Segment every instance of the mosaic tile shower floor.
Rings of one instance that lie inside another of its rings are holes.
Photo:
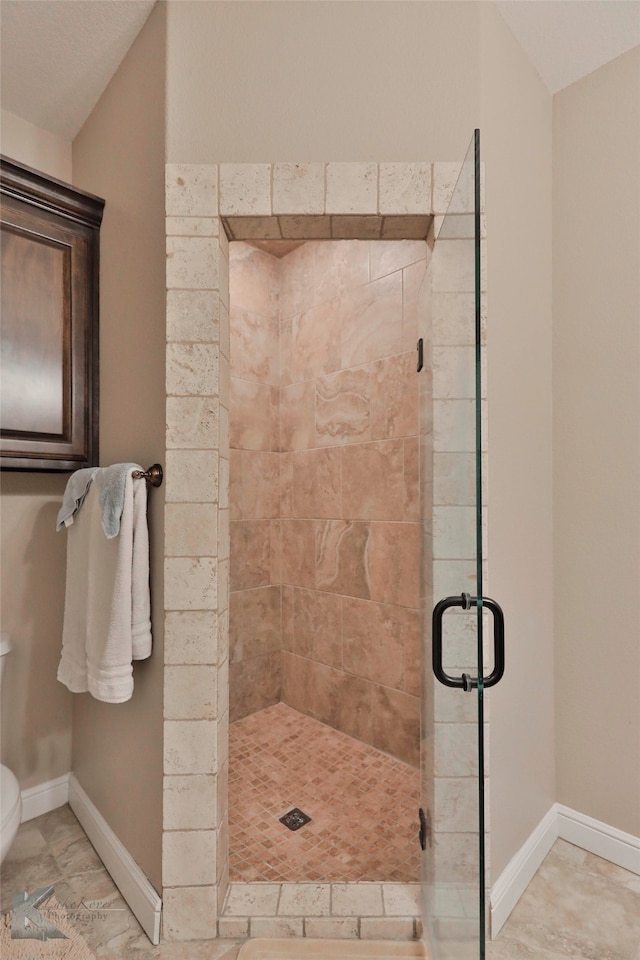
[[[230,880],[246,882],[265,881],[318,882],[341,881],[373,881],[418,882],[420,873],[417,818],[419,803],[419,772],[414,768],[302,714],[281,703],[234,722],[230,727],[229,807],[230,815]],[[281,816],[296,806],[310,816],[312,821],[293,833],[278,821]]]

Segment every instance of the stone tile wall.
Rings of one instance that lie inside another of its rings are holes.
[[[215,165],[178,165],[167,167],[167,346],[166,399],[165,624],[163,902],[164,936],[175,940],[216,937],[218,909],[226,890],[228,869],[226,793],[228,726],[228,617],[229,539],[228,496],[229,429],[228,244],[218,218],[218,179]]]
[[[280,701],[282,681],[282,639],[280,551],[280,473],[279,410],[280,366],[279,331],[280,264],[276,258],[244,243],[232,243],[230,247],[230,335],[231,347],[230,442],[231,593],[230,604],[230,722]]]
[[[281,335],[282,379],[281,393],[283,644],[283,700],[291,706],[416,766],[419,758],[419,644],[418,415],[415,364],[417,332],[417,290],[425,272],[425,241],[364,241],[310,241],[282,260]]]
[[[428,361],[434,373],[430,394],[423,401],[432,408],[433,432],[431,440],[432,484],[423,499],[431,498],[431,520],[424,516],[425,525],[431,525],[432,547],[432,578],[425,577],[424,614],[426,623],[435,600],[467,592],[474,598],[478,592],[476,556],[475,417],[475,254],[472,176],[468,168],[459,181],[449,217],[435,217],[434,230],[435,239],[426,291],[423,335],[428,339]],[[423,703],[423,754],[426,768],[434,772],[425,792],[435,840],[427,858],[429,879],[436,897],[439,937],[446,939],[476,931],[478,860],[478,695],[445,688],[426,673]],[[477,613],[453,609],[444,614],[443,667],[452,676],[460,677],[464,672],[477,677]],[[481,355],[483,398],[481,404],[483,455],[483,593],[487,595],[486,490],[486,270],[483,250],[481,278]],[[484,618],[485,662],[493,662],[489,652],[492,624]],[[488,723],[484,726],[485,748],[488,756]],[[461,920],[460,903],[467,912],[469,920]]]

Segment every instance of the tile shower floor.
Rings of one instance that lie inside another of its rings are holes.
[[[230,881],[252,882],[261,881],[282,882],[381,881],[407,883],[419,881],[420,869],[418,838],[419,772],[414,768],[298,712],[283,704],[276,704],[230,725],[229,803]],[[290,831],[278,818],[297,806],[312,819],[297,831]]]

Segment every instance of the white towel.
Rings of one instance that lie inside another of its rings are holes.
[[[73,692],[90,692],[96,699],[112,703],[123,702],[131,698],[133,690],[133,660],[148,658],[151,652],[150,594],[149,587],[149,548],[146,509],[146,484],[144,479],[132,479],[133,466],[127,474],[119,536],[108,540],[103,529],[99,482],[91,483],[81,510],[76,514],[75,521],[68,529],[66,586],[62,652],[57,678]]]

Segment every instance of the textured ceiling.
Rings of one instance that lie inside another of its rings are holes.
[[[535,66],[539,75],[552,94],[577,81],[640,43],[640,0],[496,0],[496,5],[519,42]]]
[[[75,137],[106,87],[154,6],[155,0],[2,0],[0,7],[2,108],[70,141]]]
[[[156,0],[4,0],[0,3],[2,108],[69,141],[75,137],[127,52],[152,9]],[[552,94],[640,43],[640,0],[496,0],[496,5]]]

